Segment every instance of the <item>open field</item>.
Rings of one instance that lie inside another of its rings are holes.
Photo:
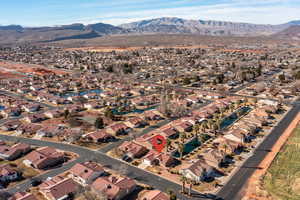
[[[299,152],[300,148],[300,125],[294,131],[292,135],[287,142],[280,153],[277,156],[268,170],[264,180],[265,189],[272,195],[273,199],[296,200],[300,199],[300,156]]]
[[[115,49],[120,50],[125,49],[130,47],[134,49],[144,47],[163,47],[186,46],[210,46],[221,47],[225,45],[231,44],[235,44],[235,46],[240,46],[253,44],[258,43],[263,43],[267,45],[272,45],[277,44],[281,42],[280,40],[269,37],[243,37],[225,36],[223,37],[209,36],[189,35],[169,34],[152,34],[147,35],[122,35],[106,36],[89,39],[82,40],[78,39],[65,40],[57,42],[53,42],[50,44],[68,48],[73,48],[90,47],[100,49]]]

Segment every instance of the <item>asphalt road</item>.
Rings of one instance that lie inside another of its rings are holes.
[[[163,178],[158,175],[154,174],[130,165],[130,164],[124,162],[110,157],[103,153],[98,151],[94,151],[89,149],[73,145],[32,139],[28,138],[22,138],[14,136],[0,135],[0,140],[8,141],[21,142],[36,146],[47,146],[59,149],[64,151],[68,151],[73,152],[79,155],[79,159],[72,162],[68,163],[62,167],[52,170],[48,172],[37,177],[42,180],[44,180],[49,177],[52,177],[64,172],[70,168],[76,163],[91,160],[97,161],[104,166],[118,171],[121,166],[127,170],[125,175],[136,180],[140,182],[161,190],[164,191],[171,189],[176,192],[178,198],[182,200],[189,200],[210,199],[203,197],[205,196],[193,190],[193,197],[184,196],[180,193],[181,189],[181,186],[177,184]],[[30,188],[30,181],[28,180],[6,191],[12,194],[18,191],[24,191]]]
[[[235,174],[226,185],[224,185],[217,195],[225,200],[239,200],[243,197],[242,190],[246,184],[248,179],[254,172],[259,164],[267,155],[272,148],[275,143],[279,138],[284,131],[299,112],[300,110],[300,105],[295,105],[277,125],[265,139],[257,148],[254,152],[252,156],[245,162]]]
[[[126,169],[126,175],[140,182],[154,187],[163,191],[170,189],[176,192],[178,198],[182,200],[210,199],[212,198],[205,198],[205,196],[193,190],[193,197],[183,196],[179,191],[181,190],[181,186],[165,179],[157,175],[135,167],[127,163],[110,157],[104,153],[116,147],[129,138],[126,138],[118,142],[108,145],[100,150],[96,151],[82,147],[68,144],[60,143],[16,137],[14,136],[0,135],[0,140],[24,142],[25,143],[36,146],[47,146],[59,149],[65,151],[73,152],[79,155],[79,159],[68,163],[59,168],[54,169],[36,177],[44,181],[47,177],[52,177],[64,172],[72,167],[75,163],[82,162],[89,160],[95,160],[104,166],[118,171],[121,166]],[[241,192],[248,179],[257,168],[259,164],[265,157],[269,151],[300,110],[300,101],[298,100],[292,105],[294,106],[278,124],[259,146],[254,152],[252,156],[248,158],[226,185],[224,185],[217,195],[225,200],[233,200],[241,199]],[[31,187],[29,179],[12,188],[7,190],[10,194],[20,191],[24,191]],[[138,135],[140,136],[158,127],[148,127]],[[164,120],[156,126],[162,126],[170,121]],[[0,91],[0,93],[5,93],[13,96],[16,94]],[[185,87],[177,86],[177,88],[189,89]],[[243,96],[230,93],[227,94],[237,96]],[[47,107],[51,109],[51,106],[45,104]],[[261,100],[266,98],[257,98]],[[194,90],[198,88],[190,88]]]

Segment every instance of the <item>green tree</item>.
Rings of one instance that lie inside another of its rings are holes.
[[[69,115],[70,117],[70,112],[67,108],[65,111],[64,109],[64,119],[68,119]]]
[[[131,64],[125,63],[123,66],[123,71],[125,74],[129,74],[133,73],[133,66]]]
[[[114,115],[112,109],[109,107],[107,107],[105,113],[104,112],[105,117],[112,119],[114,119]]]
[[[190,78],[186,77],[185,77],[183,81],[184,86],[185,85],[187,85],[191,84],[191,82]]]
[[[298,71],[294,74],[294,78],[298,80],[300,79],[300,71]]]
[[[280,74],[278,77],[281,82],[284,82],[285,80],[285,75],[284,74]]]
[[[177,200],[177,197],[173,190],[169,189],[168,188],[167,193],[169,196],[170,200]]]
[[[104,122],[102,117],[98,117],[95,122],[94,124],[95,128],[100,129],[102,129],[104,126]]]

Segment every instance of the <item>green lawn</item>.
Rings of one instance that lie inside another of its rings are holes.
[[[283,200],[300,200],[300,125],[294,131],[292,135],[287,142],[281,151],[277,156],[273,162],[266,175],[264,178],[264,186],[267,191],[271,194],[274,199]]]

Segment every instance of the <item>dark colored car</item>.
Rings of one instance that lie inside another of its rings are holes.
[[[31,180],[31,184],[34,188],[35,187],[41,184],[42,182],[42,181],[37,179],[33,179]]]

